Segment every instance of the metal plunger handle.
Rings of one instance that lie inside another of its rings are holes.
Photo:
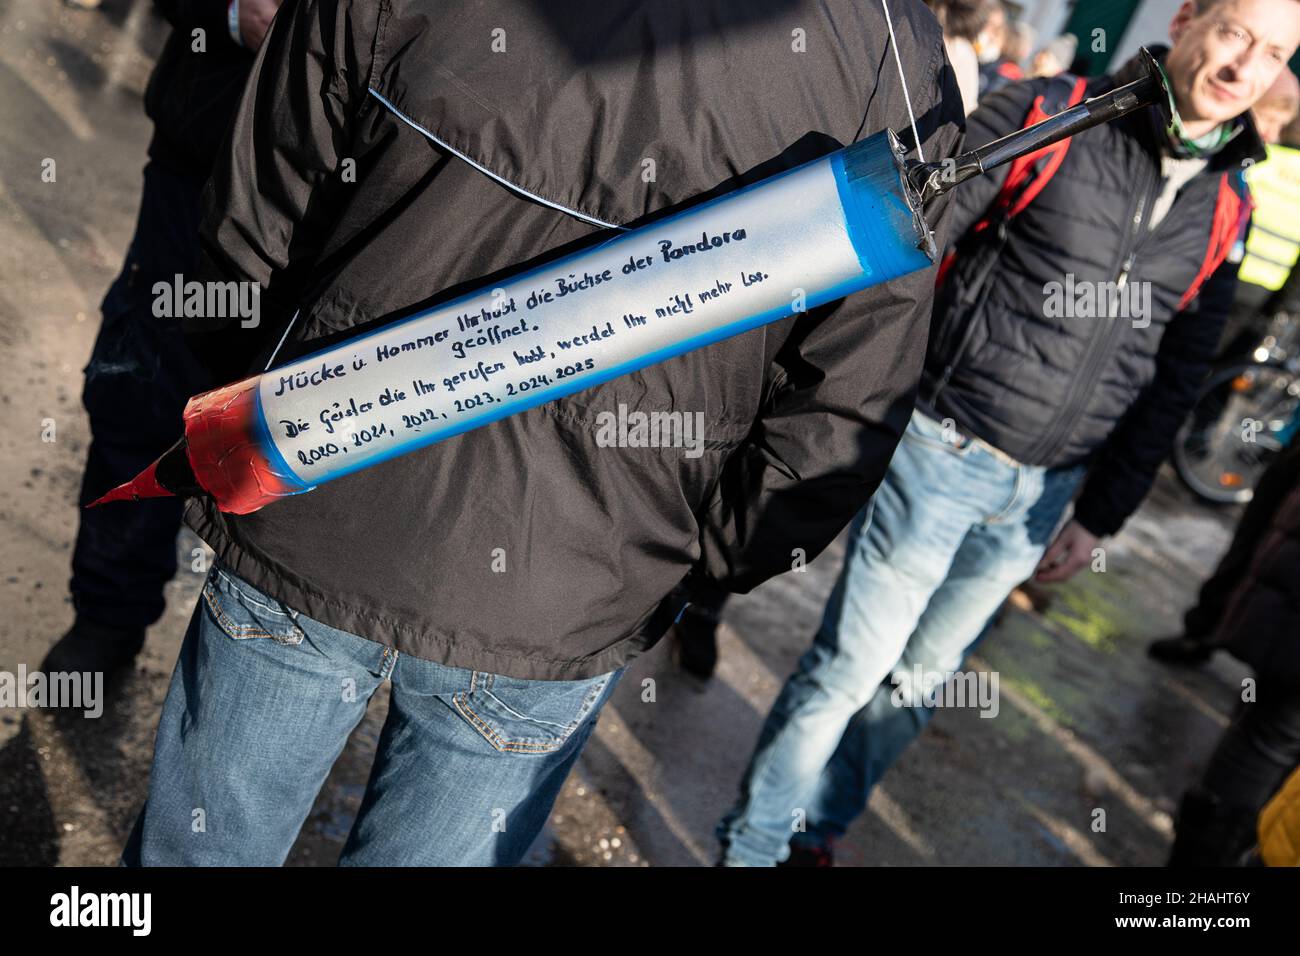
[[[1168,92],[1160,69],[1151,53],[1144,48],[1140,52],[1143,65],[1143,76],[1110,92],[1087,100],[1031,126],[1008,135],[950,160],[909,165],[907,174],[911,184],[920,194],[923,204],[966,180],[1088,129],[1152,104],[1164,106],[1168,100]]]

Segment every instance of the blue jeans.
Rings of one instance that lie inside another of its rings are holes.
[[[1083,466],[1053,470],[1016,464],[964,436],[945,435],[943,425],[917,412],[910,422],[884,480],[871,502],[851,522],[845,564],[828,602],[817,636],[773,705],[741,784],[740,798],[716,828],[727,865],[772,866],[788,857],[791,838],[816,843],[841,834],[865,808],[870,789],[930,718],[929,706],[897,706],[894,700],[917,700],[926,688],[915,686],[914,672],[956,672],[969,649],[1013,588],[1032,574],[1084,474]]]
[[[381,683],[392,680],[389,708],[362,804],[340,857],[343,865],[512,865],[519,861],[542,828],[565,779],[622,673],[622,669],[590,679],[565,681],[522,680],[425,661],[308,618],[273,599],[219,565],[211,570],[183,644],[158,727],[148,797],[122,854],[123,865],[282,865],[329,771]]]

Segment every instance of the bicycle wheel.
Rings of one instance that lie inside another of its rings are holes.
[[[1277,452],[1289,441],[1300,404],[1300,381],[1282,365],[1245,363],[1220,370],[1209,378],[1176,439],[1173,459],[1177,474],[1189,489],[1207,501],[1218,504],[1245,503],[1252,498],[1257,481]]]

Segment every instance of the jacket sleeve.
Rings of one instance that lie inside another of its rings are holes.
[[[1185,420],[1213,363],[1235,293],[1239,262],[1223,261],[1190,304],[1170,321],[1157,354],[1156,376],[1110,436],[1089,473],[1074,509],[1074,519],[1098,538],[1116,533],[1147,495]]]
[[[976,149],[1022,128],[1035,99],[1042,91],[1043,81],[1027,80],[1010,84],[982,99],[979,106],[967,118],[967,127],[964,150]],[[953,244],[961,239],[989,208],[1006,180],[1007,170],[1005,166],[996,172],[975,177],[963,183],[955,189],[950,235]]]
[[[771,361],[764,404],[749,434],[724,465],[713,500],[699,518],[701,553],[686,584],[691,593],[726,591],[745,593],[765,580],[790,569],[798,555],[811,562],[865,504],[880,483],[910,416],[925,350],[934,284],[934,270],[927,268],[800,315]],[[920,128],[927,159],[954,154],[963,121],[960,97],[948,71],[935,70],[926,101],[918,97],[918,116],[927,116]],[[940,249],[945,241],[950,202],[930,211]]]
[[[348,187],[339,173],[349,148],[356,112],[365,102],[376,32],[374,4],[347,0],[288,0],[278,13],[258,53],[230,133],[203,195],[200,280],[255,282],[260,288],[259,322],[248,329],[238,317],[204,316],[185,320],[187,342],[218,383],[246,375],[255,359],[277,341],[293,315],[305,276],[323,248]]]

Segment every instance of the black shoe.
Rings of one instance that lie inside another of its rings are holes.
[[[1244,865],[1256,841],[1257,809],[1226,804],[1211,792],[1196,788],[1185,793],[1180,806],[1176,827],[1176,837],[1167,866],[1172,867],[1227,867]]]
[[[832,848],[828,845],[807,845],[790,843],[790,856],[784,861],[777,864],[778,867],[834,867]]]
[[[1148,653],[1152,658],[1167,663],[1190,665],[1199,665],[1208,662],[1213,655],[1215,649],[1202,640],[1181,635],[1153,641],[1148,647]]]
[[[41,670],[46,673],[59,672],[101,672],[107,674],[118,669],[130,666],[143,646],[145,631],[125,631],[111,628],[78,619],[71,629],[50,649],[41,665]]]
[[[672,626],[671,631],[675,644],[677,661],[685,671],[704,681],[710,680],[715,670],[718,657],[716,631],[720,620],[717,614],[693,604],[687,607],[678,621]]]

